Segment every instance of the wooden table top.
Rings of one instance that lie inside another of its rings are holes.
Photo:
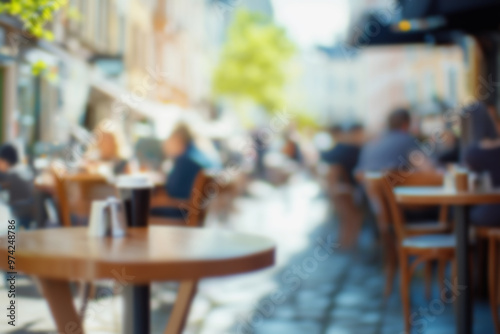
[[[128,230],[128,236],[124,238],[108,238],[88,237],[86,227],[75,227],[16,232],[15,271],[46,278],[69,280],[120,279],[125,276],[130,279],[130,284],[169,280],[198,279],[203,277],[220,276],[248,272],[274,265],[275,244],[271,240],[258,236],[215,229],[160,226],[153,226],[146,228],[132,228]],[[4,254],[0,263],[0,268],[7,270],[7,239],[4,235],[0,240],[0,251]]]
[[[401,204],[411,204],[430,205],[434,204],[439,205],[467,205],[490,204],[500,204],[500,189],[496,189],[489,192],[460,192],[442,187],[396,187],[394,190],[397,202]]]

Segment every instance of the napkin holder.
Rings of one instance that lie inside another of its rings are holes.
[[[127,224],[126,223],[125,210],[122,201],[114,197],[110,197],[105,200],[97,200],[92,202],[91,212],[89,224],[88,233],[90,236],[101,237],[122,237],[126,235]]]

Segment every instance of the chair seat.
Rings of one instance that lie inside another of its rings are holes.
[[[150,215],[154,217],[158,217],[176,219],[182,219],[186,217],[187,217],[188,213],[186,209],[173,207],[154,207],[150,209]]]
[[[425,221],[423,222],[413,222],[405,224],[405,228],[409,231],[415,231],[413,232],[424,231],[442,231],[448,229],[449,227],[442,223],[434,221]]]
[[[455,242],[455,236],[446,234],[430,234],[428,235],[413,236],[404,239],[402,243],[403,247],[420,248],[454,248],[456,243]]]

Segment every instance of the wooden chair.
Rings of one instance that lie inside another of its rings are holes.
[[[55,180],[55,195],[59,208],[61,225],[68,227],[72,226],[72,216],[80,217],[83,220],[88,219],[90,215],[91,205],[93,200],[98,200],[105,199],[110,196],[118,196],[114,186],[110,185],[104,177],[100,175],[83,173],[77,174],[68,174],[62,175],[54,174]]]
[[[202,170],[196,177],[189,200],[179,200],[169,197],[163,188],[156,190],[151,202],[151,207],[158,207],[163,206],[168,207],[172,207],[184,210],[186,214],[183,219],[179,219],[175,220],[167,218],[155,217],[150,217],[148,223],[154,225],[178,225],[190,227],[203,227],[211,198],[217,195],[217,189],[218,185],[214,182],[214,178]],[[192,302],[196,294],[198,282],[197,280],[188,280],[180,282],[178,290],[178,295],[167,326],[165,330],[165,334],[179,334],[183,331],[189,312]],[[211,190],[211,185],[215,186]],[[210,191],[215,191],[213,195]]]
[[[107,182],[106,178],[100,175],[83,173],[60,175],[54,172],[55,184],[55,195],[59,208],[60,221],[62,226],[67,227],[72,227],[72,216],[88,222],[90,214],[92,201],[105,199],[111,196],[117,196],[117,192],[115,187]],[[81,282],[79,292],[81,303],[79,314],[83,320],[88,303],[88,299],[95,294],[95,285],[88,282]]]
[[[396,237],[396,246],[399,256],[399,263],[401,274],[401,285],[400,285],[403,308],[405,331],[410,333],[410,284],[412,275],[418,265],[422,263],[427,263],[430,261],[437,261],[442,264],[455,260],[455,237],[451,234],[447,234],[439,230],[443,225],[437,224],[440,227],[433,234],[422,233],[422,229],[409,229],[404,220],[402,209],[398,204],[395,196],[393,192],[393,186],[402,184],[409,185],[414,181],[418,180],[418,175],[413,175],[408,178],[408,182],[395,184],[391,180],[392,174],[389,172],[384,174],[380,184],[382,187],[388,206]],[[444,264],[440,266],[440,283],[444,284]],[[414,261],[410,264],[410,257],[415,257]],[[426,265],[426,271],[428,274],[428,268]],[[428,232],[427,227],[424,231]]]
[[[209,175],[204,171],[200,171],[195,179],[191,193],[190,198],[186,200],[181,200],[170,197],[165,191],[163,187],[156,189],[151,199],[151,203],[150,207],[169,207],[178,209],[183,211],[186,213],[182,219],[174,219],[150,216],[148,223],[154,225],[176,225],[192,227],[199,227],[203,226],[209,204],[210,204],[211,197],[215,197],[216,194],[210,194],[210,191],[217,189],[210,189],[210,185],[219,186],[213,181],[213,177]]]
[[[498,271],[500,270],[498,253],[500,249],[500,228],[496,227],[477,227],[476,229],[477,237],[487,240],[488,244],[488,295],[494,324],[496,333],[500,334],[500,321],[498,313],[498,306],[500,299],[499,292],[499,278]]]
[[[357,176],[358,180],[364,185],[371,207],[375,215],[378,230],[380,234],[383,251],[384,267],[386,274],[386,279],[384,293],[386,297],[390,295],[392,291],[392,286],[398,263],[396,242],[396,238],[388,201],[386,197],[383,183],[384,179],[382,172],[369,172],[362,175]],[[417,222],[405,223],[405,230],[408,235],[421,235],[437,233],[444,233],[449,231],[450,227],[447,221],[448,208],[443,206],[440,211],[438,222]],[[391,184],[402,186],[432,186],[441,185],[443,181],[442,176],[438,174],[417,172],[405,179],[399,179],[397,183],[391,182]],[[428,298],[430,297],[431,263],[426,263],[426,293]],[[439,275],[443,276],[445,263],[439,263]]]
[[[385,197],[382,182],[383,182],[382,173],[367,173],[361,177],[371,208],[376,220],[377,228],[379,232],[382,249],[385,275],[386,275],[384,293],[387,298],[391,293],[395,275],[397,268],[397,253],[395,237],[393,232],[389,209],[387,201]]]

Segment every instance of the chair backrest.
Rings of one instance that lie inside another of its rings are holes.
[[[394,226],[398,239],[401,240],[408,235],[407,234],[404,226],[405,222],[402,207],[397,202],[396,197],[393,191],[393,188],[399,186],[442,186],[444,177],[442,174],[429,172],[415,172],[408,175],[401,175],[400,173],[393,171],[384,172],[382,185],[384,194],[388,205],[391,220]],[[439,220],[445,223],[447,214],[447,206],[442,206]]]
[[[71,216],[76,215],[81,218],[88,218],[90,215],[91,205],[93,200],[100,200],[105,199],[110,196],[117,196],[115,187],[108,183],[104,176],[81,173],[79,174],[55,175],[55,185],[56,195],[59,206],[60,214],[60,218],[63,226],[71,226]]]
[[[401,242],[407,235],[404,224],[405,224],[405,221],[402,209],[398,204],[395,195],[393,191],[394,185],[389,175],[390,172],[385,173],[380,182],[380,186],[382,190],[384,199],[386,200],[389,216],[395,231],[397,239]]]
[[[406,173],[402,173],[395,171],[387,171],[385,174],[385,178],[391,183],[393,187],[400,186],[439,186],[443,185],[444,179],[444,174],[435,172],[420,172]]]
[[[187,226],[195,227],[199,227],[203,226],[210,202],[213,197],[218,195],[218,185],[214,182],[214,178],[205,171],[200,171],[197,175],[194,182],[189,201],[189,208],[184,208],[187,212],[187,216],[185,217]],[[211,185],[213,185],[213,189],[211,189]]]

